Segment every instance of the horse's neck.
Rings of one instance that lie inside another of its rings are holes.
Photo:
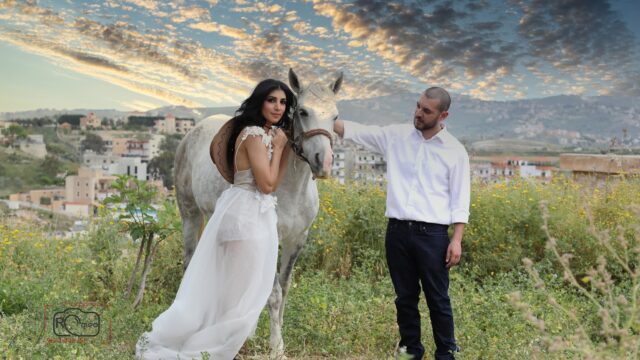
[[[310,182],[312,181],[311,172],[309,165],[292,152],[288,155],[288,161],[286,173],[280,186],[281,192],[295,196],[301,196],[305,194]]]

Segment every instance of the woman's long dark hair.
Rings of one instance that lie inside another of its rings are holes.
[[[268,95],[273,91],[277,89],[284,91],[286,98],[286,107],[281,120],[275,125],[281,128],[288,134],[293,123],[291,117],[298,101],[290,88],[284,83],[280,81],[272,79],[267,79],[260,82],[255,88],[249,98],[243,101],[240,107],[235,113],[235,117],[232,119],[233,123],[232,130],[227,147],[227,161],[230,169],[234,169],[235,149],[236,140],[242,130],[248,126],[257,126],[262,127],[266,124],[266,120],[262,114],[262,106]]]

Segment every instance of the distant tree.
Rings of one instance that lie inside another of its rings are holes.
[[[60,116],[57,120],[57,124],[61,124],[65,122],[69,123],[73,128],[78,128],[80,125],[80,118],[84,117],[84,115],[70,114],[65,114]]]
[[[16,139],[26,139],[28,135],[28,133],[26,129],[21,126],[16,124],[12,124],[7,128],[2,130],[3,135],[8,138],[8,143],[12,146]]]
[[[132,126],[141,127],[152,127],[155,125],[155,121],[158,120],[164,119],[164,117],[160,116],[129,116],[128,119],[128,125]]]
[[[159,147],[160,151],[165,152],[169,152],[175,154],[176,151],[179,144],[183,137],[183,134],[181,134],[175,133],[177,134],[165,135],[165,136],[163,140],[161,142]]]
[[[40,169],[43,174],[51,178],[55,178],[58,173],[62,172],[63,168],[63,163],[59,160],[57,156],[47,155],[41,164]]]
[[[173,165],[175,153],[167,152],[166,151],[161,153],[150,161],[148,165],[148,171],[150,176],[154,179],[162,179],[163,184],[166,188],[170,189],[174,186],[173,171]]]
[[[113,119],[105,117],[103,117],[101,121],[101,126],[104,128],[109,128],[107,127],[113,128],[115,125],[115,123]]]
[[[138,124],[125,123],[122,127],[123,130],[130,131],[146,131],[150,130],[148,128]]]
[[[169,135],[165,135],[159,146],[160,154],[150,161],[148,167],[149,174],[155,179],[162,179],[165,187],[169,189],[174,186],[173,169],[173,165],[176,151],[178,146],[184,135],[182,134],[173,134]]]
[[[93,133],[87,133],[86,137],[81,143],[81,151],[91,150],[99,154],[106,152],[106,147],[103,140],[100,136]]]
[[[42,127],[46,125],[49,125],[53,123],[53,120],[49,117],[42,117],[38,118],[16,119],[9,120],[24,127]]]

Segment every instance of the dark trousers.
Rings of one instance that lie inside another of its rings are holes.
[[[453,352],[457,350],[454,335],[454,324],[451,303],[448,295],[449,277],[445,262],[446,252],[449,244],[448,225],[390,219],[388,224],[385,242],[387,262],[396,295],[397,321],[401,338],[399,345],[406,347],[407,353],[413,355],[415,359],[422,359],[425,350],[421,342],[420,314],[418,307],[421,283],[427,301],[434,339],[436,344],[435,359],[454,359]]]

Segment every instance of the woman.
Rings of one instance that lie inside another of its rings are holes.
[[[208,352],[211,359],[233,359],[245,341],[254,331],[261,311],[270,296],[276,271],[278,244],[275,207],[276,200],[272,193],[282,179],[289,150],[286,136],[281,128],[288,128],[291,123],[290,114],[296,100],[288,85],[268,78],[258,84],[249,98],[244,101],[232,121],[232,131],[228,142],[227,163],[234,170],[233,185],[222,193],[216,204],[215,211],[204,230],[182,280],[173,304],[152,323],[153,331],[143,334],[136,345],[136,355],[146,359],[199,358]]]

